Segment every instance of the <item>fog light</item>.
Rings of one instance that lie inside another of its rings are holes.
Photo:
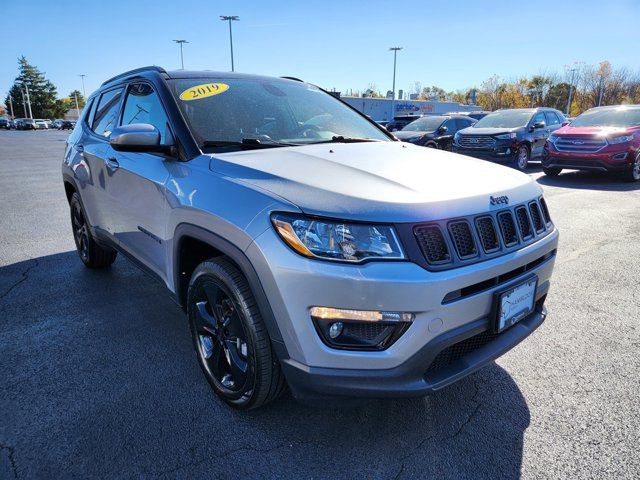
[[[355,350],[383,350],[387,348],[404,333],[414,319],[416,314],[408,312],[376,311],[341,309],[326,307],[311,307],[310,314],[317,331],[324,343],[333,348]]]
[[[329,336],[333,339],[337,338],[342,332],[343,330],[343,323],[341,322],[334,322],[336,323],[332,323],[329,329]]]

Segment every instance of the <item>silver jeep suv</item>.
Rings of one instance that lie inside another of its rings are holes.
[[[84,113],[69,138],[62,169],[75,240],[81,260],[90,268],[109,267],[119,251],[162,282],[187,313],[199,363],[213,389],[226,403],[241,409],[255,408],[275,399],[287,384],[296,398],[307,399],[418,396],[433,392],[471,373],[519,343],[542,323],[559,238],[537,184],[521,172],[472,158],[403,143],[346,104],[314,86],[292,78],[272,78],[231,73],[170,71],[148,66],[109,79],[88,100]]]

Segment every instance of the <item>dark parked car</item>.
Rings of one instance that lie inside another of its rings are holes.
[[[547,140],[542,161],[543,170],[546,175],[556,176],[564,169],[603,172],[620,172],[628,181],[640,181],[640,105],[595,107],[576,117],[570,124],[554,132]]]
[[[421,116],[415,115],[407,115],[405,116],[396,116],[392,121],[388,122],[386,126],[387,130],[391,132],[401,130],[407,125],[417,119],[421,118]]]
[[[7,130],[11,128],[11,124],[9,119],[7,118],[0,118],[0,128],[7,129]]]
[[[69,129],[70,130],[74,128],[75,124],[75,122],[65,120],[61,122],[58,128],[61,130],[65,130]]]
[[[401,130],[395,132],[395,136],[403,141],[426,147],[450,150],[453,142],[453,137],[457,131],[469,127],[477,122],[470,117],[458,115],[437,115],[435,116],[426,116],[414,121],[406,126]]]
[[[25,118],[21,118],[16,120],[16,129],[19,130],[36,130],[37,128],[35,121],[32,119]]]
[[[458,132],[454,137],[453,151],[485,160],[506,164],[524,172],[531,159],[538,159],[542,157],[546,140],[552,132],[567,124],[566,120],[560,111],[550,108],[531,108],[521,109],[498,110],[485,116],[474,125]]]

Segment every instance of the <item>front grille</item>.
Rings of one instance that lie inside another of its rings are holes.
[[[431,375],[448,367],[465,356],[475,351],[484,346],[499,336],[500,334],[488,330],[449,346],[442,350],[434,359],[426,371],[426,375]]]
[[[458,143],[463,147],[470,148],[489,148],[494,146],[496,142],[494,138],[490,136],[486,135],[459,135]]]
[[[545,221],[547,224],[551,223],[551,220],[549,211],[546,202],[544,198],[540,198],[540,204]]]
[[[421,249],[428,263],[433,264],[445,263],[451,260],[448,248],[440,227],[436,225],[417,226],[414,231]]]
[[[523,240],[527,240],[533,236],[532,228],[528,217],[527,212],[525,207],[518,207],[515,211],[519,230]]]
[[[561,152],[588,153],[593,153],[597,152],[606,146],[608,142],[603,138],[599,139],[595,139],[576,137],[558,137],[554,143],[556,149]]]
[[[498,216],[498,218],[503,239],[506,246],[512,246],[518,243],[518,237],[516,232],[515,225],[511,212],[501,212]]]
[[[488,258],[492,258],[524,246],[552,232],[545,201],[541,198],[513,207],[505,207],[497,211],[467,217],[434,221],[423,224],[402,226],[402,235],[414,235],[426,263],[425,268],[436,270],[448,269],[477,262]],[[411,257],[422,263],[415,256],[420,254],[414,246]]]
[[[470,226],[467,221],[457,221],[449,224],[449,229],[456,251],[461,259],[472,257],[477,255],[477,250],[472,232]]]
[[[479,237],[484,250],[486,253],[490,253],[499,249],[499,241],[492,217],[488,216],[484,216],[476,219],[476,226]]]
[[[545,224],[542,217],[538,204],[534,202],[529,204],[529,209],[533,223],[535,231],[540,232],[545,229]]]

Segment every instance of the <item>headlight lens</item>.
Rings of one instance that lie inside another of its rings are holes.
[[[458,133],[457,131],[454,136],[454,141],[457,143],[459,143],[460,135],[459,131]]]
[[[294,250],[304,256],[344,262],[358,263],[368,259],[385,260],[397,260],[406,258],[393,227],[382,225],[372,225],[310,218],[287,214],[274,214],[271,219],[276,230],[284,241]]]
[[[494,137],[497,139],[504,140],[511,139],[515,139],[517,138],[517,134],[514,132],[510,132],[512,133],[508,133],[497,135]]]
[[[618,144],[623,143],[630,142],[634,139],[632,135],[622,135],[624,136],[620,136],[612,137],[608,138],[608,142],[611,144]]]

